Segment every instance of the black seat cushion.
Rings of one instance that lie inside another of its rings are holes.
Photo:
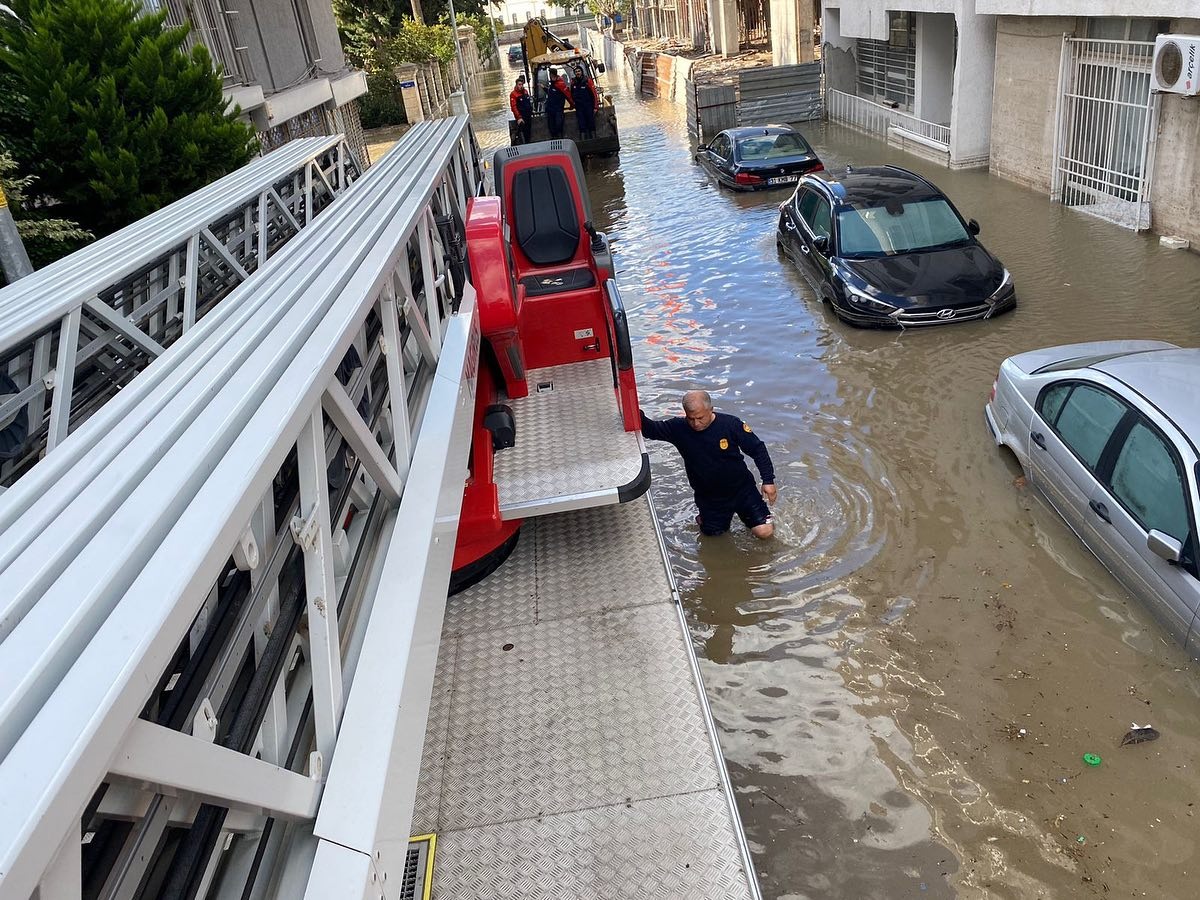
[[[579,245],[580,229],[573,196],[563,170],[556,165],[521,170],[514,176],[512,187],[512,210],[517,244],[528,259],[536,265],[545,266],[565,263],[572,259]]]
[[[596,282],[592,271],[588,268],[577,268],[556,272],[525,276],[521,280],[521,284],[526,288],[526,297],[533,297],[582,289],[595,286]]]

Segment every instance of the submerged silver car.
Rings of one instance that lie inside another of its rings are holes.
[[[1110,571],[1146,602],[1192,652],[1200,651],[1200,577],[1196,519],[1200,506],[1200,450],[1200,349],[1182,349],[1168,343],[1151,341],[1115,341],[1059,346],[1016,355],[1004,361],[984,413],[996,444],[1011,448],[1029,479]]]

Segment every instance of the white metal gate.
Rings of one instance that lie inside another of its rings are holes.
[[[1159,98],[1149,90],[1153,42],[1064,38],[1061,62],[1052,199],[1131,229],[1142,230],[1150,228],[1150,191]]]

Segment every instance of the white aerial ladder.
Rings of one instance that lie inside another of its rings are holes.
[[[285,193],[278,170],[232,179],[229,206],[188,202],[142,237],[163,239],[144,253],[131,234],[118,252],[64,259],[57,278],[35,276],[0,293],[0,342],[20,392],[9,405],[42,403],[30,429],[44,431],[44,459],[24,459],[0,506],[0,898],[401,897],[415,791],[470,437],[480,338],[473,290],[463,264],[463,222],[480,180],[474,139],[464,117],[419,124],[342,194],[353,175],[343,149],[319,164],[302,157]],[[7,310],[29,311],[17,328]]]
[[[296,140],[145,218],[17,282],[0,293],[0,489],[11,484],[85,420],[232,291],[255,274],[276,251],[314,221],[361,172],[357,158],[340,135]]]

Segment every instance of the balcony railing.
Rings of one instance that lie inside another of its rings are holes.
[[[928,143],[940,145],[948,151],[951,131],[949,126],[927,121],[913,115],[858,96],[831,89],[826,89],[826,107],[829,120],[848,125],[862,131],[886,138],[891,128],[897,128],[923,139]]]
[[[166,24],[171,27],[187,25],[190,29],[188,42],[189,47],[199,43],[204,45],[209,52],[215,66],[220,66],[225,88],[257,83],[246,44],[242,37],[238,10],[230,9],[226,0],[166,0],[162,3],[168,10]]]

